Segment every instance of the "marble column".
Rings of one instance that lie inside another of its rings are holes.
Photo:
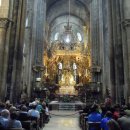
[[[5,63],[6,48],[6,34],[8,27],[9,23],[9,19],[5,18],[0,18],[0,91],[1,89],[0,93],[0,97],[2,101],[5,97],[5,92],[6,86],[4,86],[5,84],[5,77],[6,79],[5,74],[5,70],[4,72],[6,65],[7,67],[7,63]]]

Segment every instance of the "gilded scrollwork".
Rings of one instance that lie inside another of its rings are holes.
[[[56,75],[58,79],[58,84],[60,87],[58,92],[56,93],[65,94],[76,94],[76,90],[75,90],[74,86],[80,84],[85,84],[91,81],[91,74],[90,70],[91,66],[90,48],[88,45],[90,44],[87,44],[86,48],[84,48],[84,44],[78,41],[79,42],[69,44],[65,44],[57,40],[52,42],[50,47],[49,49],[51,53],[51,57],[48,57],[48,56],[44,54],[44,64],[47,68],[47,70],[44,76],[44,78],[46,77],[50,79],[49,81],[54,83],[56,78],[55,79]],[[77,77],[79,77],[79,81],[77,81]],[[60,64],[63,67],[59,67]],[[75,68],[77,69],[74,69]]]

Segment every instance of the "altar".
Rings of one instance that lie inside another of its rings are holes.
[[[64,95],[77,95],[77,93],[74,87],[75,86],[60,86],[59,90],[59,94]]]
[[[63,40],[53,40],[49,50],[44,52],[44,56],[43,60],[44,62],[44,66],[46,66],[46,69],[43,80],[45,79],[49,79],[50,80],[45,80],[45,82],[47,81],[51,84],[55,84],[56,87],[57,85],[57,89],[55,90],[55,94],[58,95],[62,95],[77,96],[78,94],[78,89],[75,89],[75,86],[77,86],[80,84],[87,84],[91,79],[91,75],[90,71],[91,63],[90,53],[89,46],[84,45],[81,41],[76,40],[74,35],[69,25],[68,24],[65,28],[65,33],[64,31],[62,35],[61,33],[61,39]],[[69,34],[72,39],[69,42],[68,37],[65,36],[69,33]],[[65,38],[68,41],[66,42],[65,43]],[[63,38],[64,35],[65,37]]]
[[[63,69],[62,67],[62,72],[59,78],[59,84],[60,88],[59,86],[59,92],[57,92],[61,95],[77,95],[77,93],[74,86],[76,85],[75,77],[74,72],[75,71],[72,66],[68,63],[70,62],[66,63],[66,66],[65,64]]]

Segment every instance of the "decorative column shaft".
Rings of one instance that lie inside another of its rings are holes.
[[[6,18],[0,18],[0,91],[1,89],[0,94],[0,98],[3,100],[5,97],[5,86],[2,84],[5,84],[5,79],[6,77],[4,75],[5,72],[3,71],[6,69],[4,69],[7,65],[7,63],[5,63],[5,57],[6,53],[5,55],[6,47],[6,34],[7,30],[10,20]]]
[[[130,103],[130,99],[129,101],[130,97],[130,1],[128,0],[120,0],[121,10],[121,14],[122,20],[121,22],[122,26],[122,30],[123,34],[122,32],[123,41],[122,39],[123,45],[123,54],[124,58],[123,56],[124,64],[124,74],[125,80],[124,78],[125,82],[124,89],[124,93],[126,101],[126,103]]]
[[[24,43],[23,68],[23,90],[25,90],[26,88],[28,96],[31,97],[31,94],[33,90],[33,86],[35,89],[36,78],[40,78],[42,71],[39,70],[38,72],[36,71],[31,71],[35,69],[33,68],[43,67],[43,47],[45,39],[45,33],[46,15],[46,0],[29,0],[27,1],[26,12],[26,21],[25,30]]]
[[[92,67],[99,66],[100,66],[100,46],[99,42],[100,44],[99,39],[99,0],[94,0],[91,2],[91,6],[90,15],[91,13],[90,18],[90,26],[91,32],[90,30],[91,34],[91,40],[92,56]],[[93,77],[93,82],[98,82],[100,80],[100,76],[98,74],[94,73],[93,74],[92,79]]]
[[[101,58],[103,54],[104,53],[100,51],[102,51],[100,45],[101,44],[100,41],[100,34],[101,36],[100,31],[100,1],[102,0],[93,0],[91,1],[90,12],[90,33],[91,39],[90,37],[91,48],[92,64],[92,83],[93,81],[92,88],[93,86],[96,90],[99,86],[101,90],[102,85],[102,81],[101,77],[102,75],[101,71],[102,63]]]
[[[35,29],[33,30],[34,32],[34,48],[35,46],[34,51],[34,66],[40,65],[41,67],[43,64],[43,48],[45,40],[45,34],[46,18],[46,1],[44,0],[38,0],[40,1],[35,1],[34,4],[35,12],[34,16],[35,15],[34,23]],[[34,77],[34,81],[37,77],[41,77],[41,72],[37,73],[35,73]]]
[[[31,38],[32,38],[32,29],[33,21],[32,23],[33,15],[34,15],[33,12],[34,1],[30,0],[28,0],[26,4],[26,17],[25,15],[26,19],[25,30],[24,40],[23,55],[23,67],[22,74],[23,86],[22,91],[26,92],[29,98],[31,95],[31,86],[32,82],[31,84],[32,74],[32,67],[33,47],[34,45]]]

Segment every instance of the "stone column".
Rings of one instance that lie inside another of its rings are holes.
[[[102,88],[103,80],[102,78],[103,74],[103,59],[102,61],[103,57],[103,47],[101,41],[102,31],[100,26],[102,26],[101,8],[100,10],[101,6],[101,0],[93,0],[91,1],[90,12],[90,32],[91,40],[90,38],[91,48],[92,64],[92,82],[94,83],[93,86],[96,89],[100,88],[101,91],[104,86]],[[102,93],[101,98],[103,94],[104,93]]]
[[[7,63],[5,63],[5,58],[4,60],[6,53],[5,55],[6,47],[6,34],[9,23],[9,19],[5,18],[0,18],[0,91],[1,89],[0,94],[0,98],[3,100],[5,97],[4,93],[5,95],[5,89],[6,87],[2,85],[6,83],[3,82],[5,82],[5,78],[6,78],[4,75],[5,71],[4,73],[4,69],[7,65]]]
[[[6,86],[7,84],[6,98],[10,99],[14,103],[19,100],[20,96],[21,88],[21,74],[22,68],[23,48],[23,44],[24,26],[24,13],[26,8],[25,7],[25,0],[12,0],[14,1],[9,1],[11,2],[10,5],[9,16],[11,20],[12,18],[13,24],[11,24],[9,38],[9,53],[8,62],[7,77]]]
[[[45,43],[43,43],[45,40],[45,29],[46,23],[45,25],[46,21],[45,19],[46,15],[46,12],[45,14],[46,10],[46,5],[45,0],[40,0],[37,2],[37,6],[36,9],[37,7],[36,22],[36,30],[35,35],[36,33],[35,42],[35,48],[36,46],[35,51],[35,63],[37,64],[41,64],[42,66],[43,62],[43,44]]]
[[[35,87],[36,76],[37,76],[36,72],[31,70],[33,69],[31,68],[37,67],[35,66],[40,65],[42,68],[43,54],[43,46],[45,39],[45,33],[46,15],[46,0],[29,0],[27,1],[26,14],[26,23],[25,28],[24,45],[24,49],[23,54],[24,52],[23,63],[23,88],[24,90],[26,85],[27,89],[27,93],[30,98],[31,95],[32,90],[33,92],[33,87]]]
[[[11,86],[13,91],[11,97],[12,95],[13,102],[18,102],[20,100],[20,96],[22,92],[22,71],[23,55],[23,45],[24,39],[23,41],[24,36],[25,18],[26,4],[26,0],[19,0],[18,4],[18,8],[17,12],[18,10],[17,19],[17,26],[16,30],[15,45],[14,53],[13,66],[12,81],[12,86]]]
[[[120,4],[121,6],[120,0],[110,0],[108,1],[109,7],[109,17],[110,27],[109,25],[110,34],[109,32],[111,47],[110,45],[111,49],[110,57],[111,63],[110,69],[112,88],[113,101],[115,101],[117,103],[121,103],[121,100],[124,96],[124,88],[123,90],[124,84],[124,69],[123,52],[122,32],[121,23],[121,11]]]
[[[103,95],[105,98],[106,93],[106,89],[107,89],[111,90],[113,97],[114,100],[119,103],[121,102],[121,98],[125,95],[123,95],[124,79],[124,69],[123,54],[123,50],[122,45],[123,47],[122,40],[121,21],[121,16],[120,11],[121,13],[120,6],[120,0],[94,0],[91,2],[90,21],[91,37],[91,41],[92,47],[91,45],[92,51],[92,67],[95,66],[100,66],[101,68],[101,72],[99,73],[93,73],[93,81],[96,82],[101,82],[102,84]],[[93,68],[96,69],[98,68]]]
[[[110,53],[110,49],[109,36],[109,32],[108,25],[109,27],[108,12],[108,5],[107,0],[99,0],[99,33],[100,45],[99,43],[100,49],[100,58],[101,70],[101,74],[102,90],[103,98],[106,98],[107,94],[106,96],[106,91],[110,86],[110,59],[109,61]]]
[[[130,92],[130,1],[128,0],[120,0],[121,7],[122,11],[121,9],[122,23],[121,21],[122,25],[122,30],[123,34],[122,32],[123,36],[122,34],[123,40],[123,54],[124,58],[123,56],[124,64],[124,74],[125,80],[124,93],[126,101],[127,102],[129,102]]]
[[[96,68],[94,67],[100,66],[100,48],[99,33],[99,0],[94,0],[91,2],[90,15],[90,29],[91,35],[90,33],[91,37],[91,42],[92,54],[91,52],[92,58],[92,67]],[[95,70],[92,75],[92,78],[93,82],[101,82],[101,78],[99,73],[95,73]]]
[[[23,52],[23,68],[22,72],[23,88],[22,88],[27,94],[29,98],[31,94],[31,88],[32,72],[32,65],[33,49],[32,49],[34,45],[32,42],[32,29],[33,21],[32,23],[33,15],[34,15],[33,12],[34,1],[32,0],[28,0],[26,4],[26,8],[25,29],[24,41]]]
[[[38,0],[40,1],[35,1],[34,4],[35,11],[34,14],[34,21],[33,26],[35,27],[33,31],[33,40],[34,44],[33,42],[34,46],[33,46],[34,48],[34,58],[33,62],[34,66],[41,65],[39,66],[43,66],[43,50],[45,39],[45,35],[46,19],[46,0]],[[41,77],[41,72],[37,73],[35,73],[34,76],[34,82],[37,77]]]

